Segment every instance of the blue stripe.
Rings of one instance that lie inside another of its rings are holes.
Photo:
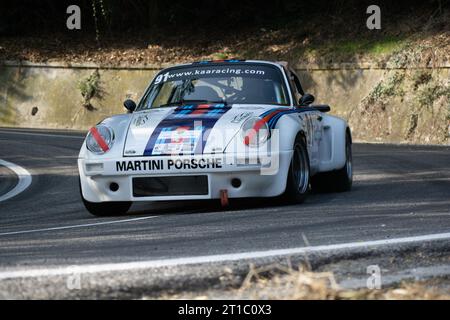
[[[204,109],[197,109],[196,106],[183,106],[177,108],[164,119],[160,122],[153,132],[148,141],[143,156],[150,156],[153,154],[153,150],[156,144],[170,143],[170,141],[165,141],[165,139],[160,138],[161,133],[174,131],[181,127],[185,127],[189,130],[201,130],[201,136],[196,147],[196,148],[192,154],[202,154],[210,132],[216,123],[231,107],[222,104],[218,104]],[[193,114],[191,113],[196,110],[207,110],[205,113]],[[190,143],[196,143],[192,139]],[[157,154],[160,155],[168,155],[166,154]],[[197,125],[200,121],[201,125]]]
[[[301,107],[299,108],[293,109],[281,108],[277,108],[269,110],[261,114],[259,117],[262,118],[266,117],[266,116],[279,110],[281,110],[281,112],[275,113],[267,122],[269,129],[273,129],[275,128],[278,121],[282,116],[289,114],[297,113],[301,113],[311,111],[316,111],[316,109],[308,107]]]

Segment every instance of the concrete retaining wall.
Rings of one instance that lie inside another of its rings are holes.
[[[87,129],[109,115],[125,112],[122,103],[127,97],[137,101],[154,75],[162,66],[98,68],[94,65],[37,64],[5,62],[0,65],[0,126],[29,127],[34,128]],[[443,126],[439,138],[415,137],[410,135],[410,105],[402,105],[401,101],[395,104],[395,110],[386,109],[376,116],[365,112],[366,106],[365,100],[392,70],[348,65],[343,68],[320,69],[317,65],[309,69],[305,66],[298,66],[297,70],[302,79],[305,90],[315,95],[317,103],[326,103],[332,105],[332,112],[349,120],[352,125],[356,140],[388,142],[441,143],[448,143],[448,122],[450,111],[447,98],[438,102],[439,106],[426,112],[426,118],[430,118],[439,119],[437,126]],[[82,80],[88,78],[96,69],[99,73],[102,98],[92,98],[91,103],[94,109],[89,110],[83,106],[83,98],[77,84]],[[445,67],[433,71],[437,80],[448,84],[449,69]],[[371,128],[370,132],[359,125],[376,118],[378,126],[383,134]],[[388,101],[395,100],[393,96],[377,97]],[[415,70],[399,70],[404,73],[410,73],[412,78]],[[390,121],[390,133],[383,130]],[[407,98],[410,93],[403,93]],[[433,135],[432,130],[428,135]]]
[[[93,98],[91,102],[93,110],[86,109],[83,105],[83,98],[78,87],[79,80],[88,78],[96,69],[89,67],[79,67],[71,68],[50,66],[17,66],[10,65],[0,67],[0,125],[4,126],[45,128],[87,129],[104,118],[116,113],[125,112],[122,103],[126,98],[138,99],[158,69],[148,69],[144,70],[136,69],[99,69],[100,79],[100,88],[102,92],[102,98]],[[37,107],[37,112],[32,116],[34,107]]]

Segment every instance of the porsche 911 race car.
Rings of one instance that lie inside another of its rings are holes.
[[[81,194],[85,208],[94,215],[125,214],[133,202],[202,199],[220,199],[223,206],[227,205],[230,198],[283,196],[286,201],[303,202],[310,188],[317,190],[346,191],[352,187],[352,140],[349,126],[344,120],[325,113],[331,109],[328,105],[313,105],[314,97],[304,92],[298,76],[284,63],[242,60],[224,60],[199,62],[171,67],[160,71],[150,84],[137,105],[130,99],[123,103],[128,113],[109,117],[89,130],[80,152],[78,161]]]

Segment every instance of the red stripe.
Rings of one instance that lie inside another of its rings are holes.
[[[206,109],[198,109],[193,111],[192,110],[191,114],[203,114],[208,112],[208,110]]]
[[[92,127],[90,130],[90,132],[104,153],[105,152],[109,150],[109,148],[107,144],[103,138],[95,127]]]
[[[255,123],[252,129],[244,138],[244,143],[245,145],[249,145],[250,141],[263,125],[269,121],[272,117],[281,112],[286,111],[285,109],[279,109],[281,110],[277,110],[267,115],[266,116]]]

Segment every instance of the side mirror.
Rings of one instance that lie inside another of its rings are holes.
[[[325,113],[330,111],[331,109],[329,105],[313,105],[309,106],[317,110],[318,111]]]
[[[313,103],[315,99],[315,98],[312,94],[306,93],[300,98],[299,103],[299,105],[302,106],[307,106]]]
[[[124,106],[128,111],[130,113],[134,112],[134,111],[136,108],[136,104],[133,100],[129,99],[125,100],[123,104]]]

